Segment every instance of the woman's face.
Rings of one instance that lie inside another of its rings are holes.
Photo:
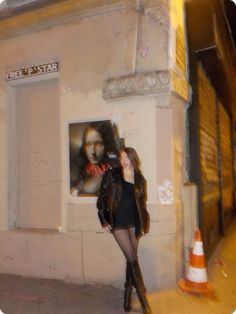
[[[120,155],[119,159],[121,164],[123,168],[127,168],[132,166],[132,165],[129,158],[128,157],[128,156],[125,151],[122,151],[120,154]]]
[[[90,129],[92,130],[88,131],[85,141],[84,147],[86,155],[91,164],[99,164],[102,159],[104,155],[104,145],[103,140],[99,132],[94,129]]]

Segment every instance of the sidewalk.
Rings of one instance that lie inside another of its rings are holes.
[[[122,308],[123,291],[109,286],[80,285],[68,284],[56,280],[34,279],[2,274],[0,274],[0,310],[5,314],[93,314],[121,314],[125,313]],[[184,293],[177,288],[172,290],[155,292],[148,295],[150,302],[154,314],[232,314],[236,307],[236,221],[234,221],[228,233],[213,256],[210,265],[209,281],[214,290],[214,296],[210,299],[194,296]],[[135,314],[142,313],[135,294],[135,299],[131,314]]]

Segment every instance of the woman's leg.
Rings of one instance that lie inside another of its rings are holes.
[[[139,237],[136,237],[135,232],[135,228],[131,228],[127,229],[129,230],[132,243],[136,250],[136,254],[137,258],[136,259],[138,263],[138,249]],[[146,293],[146,289],[144,283],[142,275],[140,278],[141,282],[142,280],[142,285],[144,288],[144,289]]]
[[[152,312],[147,299],[146,296],[146,290],[143,279],[141,270],[138,261],[138,257],[135,261],[130,264],[130,268],[132,280],[137,292],[144,313],[147,314],[151,314]],[[138,247],[139,237],[136,237],[135,232],[135,228],[130,228],[132,229],[129,229],[130,234],[133,245],[136,249],[136,256],[138,255],[137,250],[138,252]]]
[[[124,287],[125,287],[124,296],[124,301],[123,306],[125,311],[128,312],[131,310],[132,306],[132,288],[133,284],[131,267],[131,263],[137,259],[137,247],[135,242],[133,238],[133,233],[131,230],[127,229],[114,229],[112,233],[116,241],[117,242],[126,258],[126,275]]]
[[[131,263],[127,261],[126,262],[126,274],[124,288],[125,286],[124,297],[124,310],[127,312],[131,311],[132,307],[132,289],[133,285],[132,278]],[[137,255],[138,239],[136,238],[135,233],[135,228],[133,227],[128,229],[130,234],[130,238],[134,248],[136,252],[136,257]]]
[[[124,288],[125,286],[124,297],[124,301],[123,306],[125,311],[128,312],[132,309],[132,288],[133,284],[132,279],[131,262],[135,261],[137,257],[137,243],[135,235],[135,228],[133,227],[134,228],[124,229],[117,229],[113,230],[113,234],[117,242],[126,258],[126,272],[125,281]]]
[[[147,299],[146,294],[146,289],[143,280],[142,274],[138,261],[138,259],[134,260],[136,261],[130,263],[131,270],[132,276],[132,280],[133,284],[136,289],[137,294],[142,307],[143,311],[144,314],[152,314],[152,312]]]
[[[136,237],[135,232],[135,227],[132,227],[128,229],[128,230],[130,234],[130,238],[132,242],[134,249],[135,247],[136,252],[136,256],[137,256],[138,246],[139,239]]]
[[[114,237],[121,249],[127,260],[128,264],[129,265],[131,274],[132,282],[136,289],[137,293],[138,296],[143,309],[143,313],[147,314],[151,314],[151,310],[149,305],[145,294],[146,290],[144,285],[143,283],[142,274],[139,265],[138,261],[137,256],[138,241],[135,236],[134,228],[130,228],[132,229],[114,229],[112,233]]]
[[[125,256],[127,261],[130,262],[132,262],[136,260],[137,258],[137,245],[133,237],[133,232],[129,229],[113,229],[113,231],[112,232],[115,239],[122,251]],[[135,228],[130,228],[133,229]]]
[[[124,289],[125,287],[124,294],[124,299],[123,306],[125,311],[128,312],[132,309],[132,289],[133,287],[132,278],[131,263],[127,261],[126,262],[126,269],[125,278]]]

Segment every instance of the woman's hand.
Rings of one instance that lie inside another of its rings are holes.
[[[109,233],[111,233],[112,227],[111,229],[111,225],[107,225],[103,227],[104,231],[104,232]]]
[[[72,196],[78,196],[78,191],[76,187],[72,187],[74,188],[71,188],[70,192]]]

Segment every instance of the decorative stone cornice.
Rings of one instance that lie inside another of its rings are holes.
[[[153,71],[155,72],[139,73],[116,78],[111,78],[106,81],[103,91],[103,96],[105,100],[130,96],[141,95],[153,94],[157,94],[163,92],[168,92],[170,88],[170,79],[168,71]]]

